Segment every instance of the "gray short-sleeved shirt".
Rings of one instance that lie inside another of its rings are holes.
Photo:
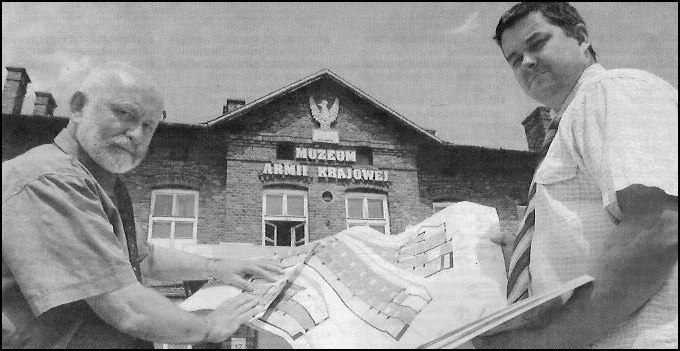
[[[2,243],[3,315],[16,327],[16,332],[6,339],[3,325],[3,347],[52,347],[103,346],[95,344],[87,344],[88,339],[98,339],[110,347],[123,347],[133,340],[100,321],[83,299],[116,290],[137,282],[128,259],[127,246],[120,216],[111,198],[115,175],[101,168],[88,157],[65,129],[55,139],[55,143],[39,146],[14,159],[2,163]],[[142,246],[140,257],[148,253],[148,247]]]

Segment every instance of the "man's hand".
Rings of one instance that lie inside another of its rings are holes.
[[[204,317],[209,324],[210,328],[205,341],[215,343],[222,342],[233,335],[241,325],[247,322],[264,309],[257,306],[257,301],[251,296],[247,294],[239,294],[239,295],[222,303],[216,310]]]
[[[208,268],[209,274],[216,279],[233,285],[248,291],[253,291],[254,284],[247,279],[252,278],[261,278],[268,281],[275,282],[284,272],[279,262],[271,258],[256,258],[247,260],[236,260],[224,259],[211,261]]]

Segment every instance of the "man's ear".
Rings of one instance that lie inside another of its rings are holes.
[[[583,47],[587,50],[587,48],[591,46],[591,44],[587,30],[586,26],[581,23],[576,25],[575,29],[576,39],[579,45]]]
[[[82,116],[83,109],[87,101],[87,96],[82,92],[78,91],[73,94],[70,102],[71,118],[74,122],[78,122]]]

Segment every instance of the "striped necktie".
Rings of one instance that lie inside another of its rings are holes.
[[[507,294],[508,304],[512,304],[529,296],[528,290],[530,281],[529,265],[530,261],[531,242],[533,237],[535,220],[535,210],[533,198],[536,191],[536,183],[532,181],[528,195],[528,205],[524,216],[520,224],[514,243],[510,262],[507,289]],[[556,134],[559,121],[553,121],[546,133],[543,145],[539,153],[541,161],[544,159],[550,145]]]
[[[116,176],[116,181],[114,187],[114,192],[116,199],[116,204],[122,221],[128,249],[129,259],[136,277],[141,284],[142,280],[137,243],[136,228],[133,211],[132,202],[127,188],[120,178]]]

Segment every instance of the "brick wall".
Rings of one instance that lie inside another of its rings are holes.
[[[226,222],[235,224],[227,229],[226,241],[240,241],[260,244],[262,239],[262,192],[267,187],[296,187],[307,191],[310,240],[316,240],[346,229],[345,192],[366,189],[387,191],[391,230],[394,234],[404,230],[407,225],[417,223],[431,214],[431,205],[419,200],[418,174],[416,156],[417,150],[416,137],[413,131],[394,122],[394,118],[358,97],[353,92],[326,78],[311,84],[250,112],[229,124],[240,126],[236,128],[225,127],[225,135],[232,139],[227,152],[227,167]],[[290,142],[298,147],[346,149],[355,150],[359,147],[370,147],[373,152],[373,169],[388,170],[391,182],[388,187],[376,186],[338,180],[316,179],[316,166],[333,165],[323,162],[276,159],[276,145],[282,142]],[[313,129],[318,128],[318,124],[310,116],[309,95],[318,103],[324,98],[331,106],[337,96],[340,106],[337,122],[332,127],[339,132],[340,142],[337,146],[314,143],[311,139]],[[263,180],[261,176],[264,165],[271,162],[308,165],[311,179],[301,180],[296,177],[280,177],[276,180]],[[322,193],[329,191],[334,197],[329,203],[322,200]]]
[[[421,201],[469,201],[496,208],[500,221],[501,231],[506,234],[515,231],[519,219],[517,215],[517,205],[522,203],[528,189],[536,161],[536,154],[507,150],[495,150],[466,146],[452,146],[442,149],[422,149],[419,155],[420,169],[419,181]]]
[[[525,129],[525,133],[529,150],[537,153],[542,147],[545,137],[546,131],[549,127],[551,122],[550,109],[544,106],[540,106],[535,109],[522,123]]]
[[[199,243],[204,241],[212,242],[211,237],[225,231],[224,214],[224,197],[225,189],[223,152],[224,146],[209,130],[196,127],[160,125],[152,140],[149,152],[141,165],[123,177],[130,192],[134,205],[135,214],[140,233],[147,236],[150,211],[152,190],[172,188],[194,190],[199,192],[198,221],[198,231]]]

